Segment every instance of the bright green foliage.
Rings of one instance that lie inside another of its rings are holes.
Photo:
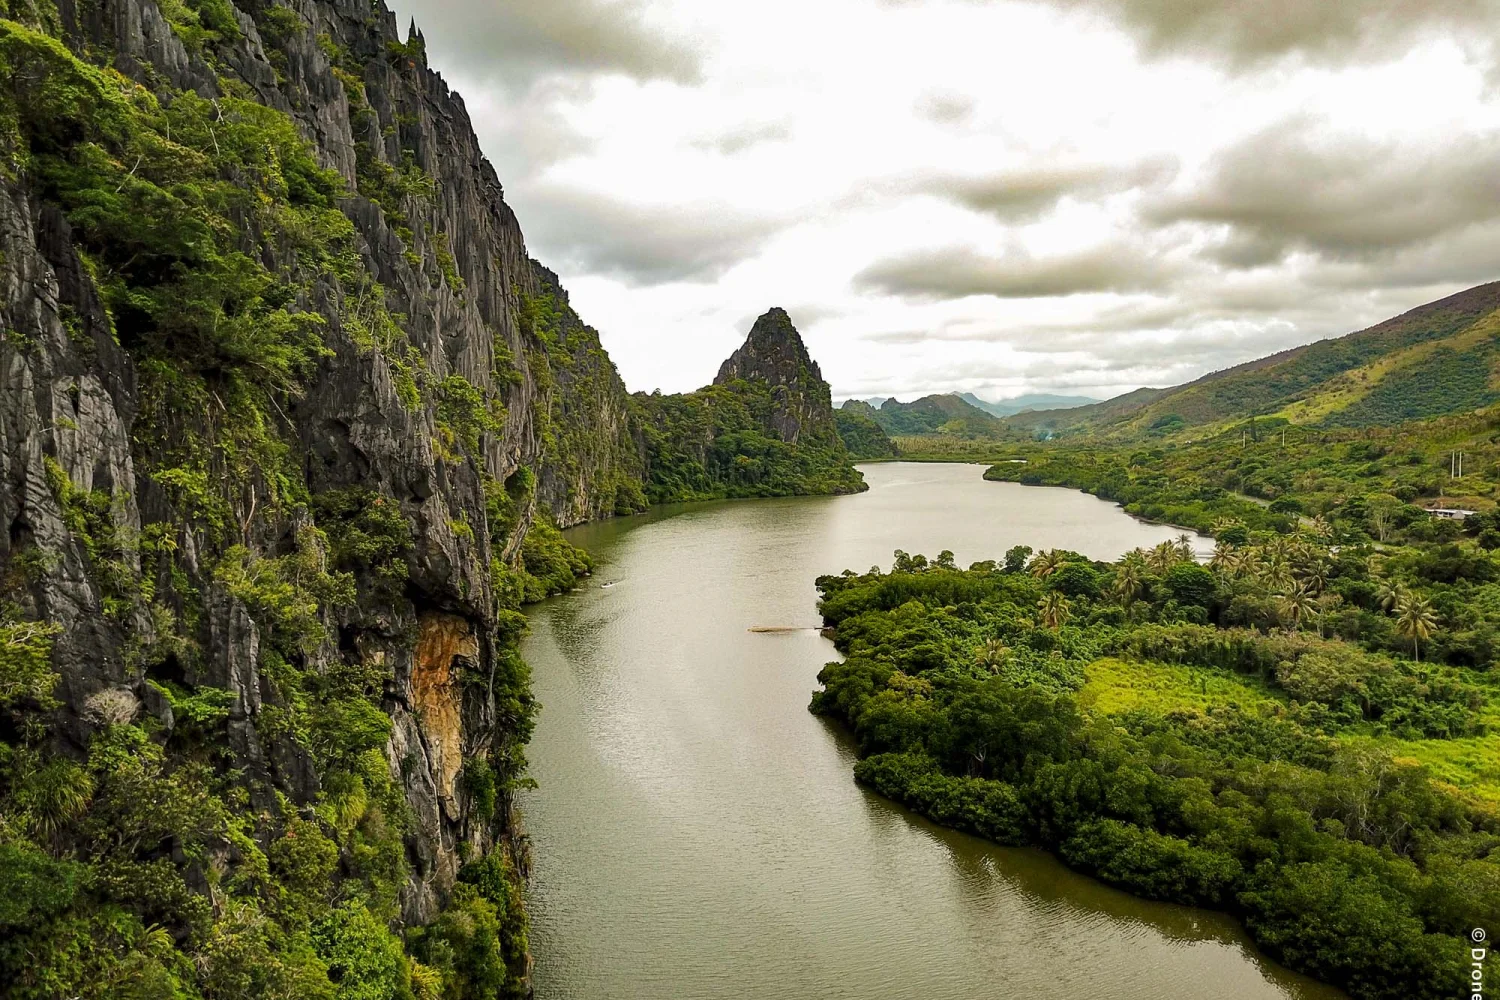
[[[946,554],[933,561],[898,551],[894,571],[822,577],[822,611],[846,660],[825,666],[812,709],[847,723],[860,745],[856,779],[940,822],[1006,843],[1041,845],[1100,878],[1149,898],[1224,908],[1242,915],[1260,944],[1294,967],[1345,987],[1358,998],[1440,999],[1462,992],[1467,930],[1493,918],[1494,906],[1476,886],[1500,886],[1500,814],[1493,805],[1436,780],[1410,753],[1485,731],[1500,688],[1484,673],[1393,657],[1384,631],[1358,631],[1377,617],[1354,614],[1346,638],[1324,638],[1310,619],[1294,630],[1273,615],[1249,628],[1243,620],[1284,578],[1327,593],[1359,593],[1371,578],[1366,554],[1262,535],[1259,545],[1225,553],[1212,570],[1198,567],[1173,544],[1103,565],[1063,551],[956,569]],[[1069,615],[1046,621],[1048,598],[1066,599]],[[1431,585],[1403,576],[1413,594]]]
[[[410,526],[398,502],[392,498],[364,488],[351,487],[319,494],[311,500],[317,523],[327,536],[330,556],[338,569],[374,578],[381,585],[393,590],[399,589],[408,577],[407,557],[412,547]]]
[[[465,866],[450,901],[439,919],[418,932],[414,951],[428,965],[441,973],[447,997],[520,998],[526,996],[527,928],[520,877],[502,852],[495,852],[484,859]]]
[[[324,919],[313,925],[312,940],[318,956],[328,965],[329,978],[338,984],[334,995],[338,1000],[413,1000],[410,969],[400,940],[359,902],[350,902],[341,905]]]
[[[0,618],[0,710],[9,710],[31,704],[42,709],[53,708],[56,704],[53,692],[59,676],[51,669],[50,655],[54,638],[61,629],[56,624],[21,621],[13,623]]]
[[[806,439],[790,445],[768,432],[780,403],[770,386],[761,382],[739,380],[727,385],[714,385],[684,395],[636,394],[632,397],[644,431],[650,477],[645,491],[653,503],[733,497],[756,497],[850,493],[863,489],[863,480],[850,464],[848,453],[835,434],[831,440]]]
[[[320,614],[322,607],[353,606],[356,598],[353,577],[347,573],[331,573],[326,570],[328,545],[326,536],[315,527],[307,527],[298,533],[296,553],[271,559],[256,557],[242,546],[231,547],[215,574],[232,594],[246,604],[272,634],[272,639],[291,649],[309,649],[325,639],[326,633]]]
[[[442,445],[451,452],[454,443],[460,443],[472,454],[479,455],[482,434],[500,431],[504,424],[504,406],[494,400],[487,400],[485,394],[461,375],[453,374],[437,383],[434,390],[438,404],[437,411]]]
[[[191,51],[199,51],[205,47],[222,41],[238,39],[241,34],[232,5],[226,0],[163,0],[161,7],[163,14]]]
[[[880,424],[870,416],[846,406],[834,411],[838,433],[851,458],[856,461],[876,459],[893,458],[897,456],[897,449]]]
[[[546,515],[539,513],[527,533],[522,550],[524,573],[524,602],[533,602],[574,588],[579,580],[592,572],[593,561],[586,551],[566,540],[558,529],[548,521]]]

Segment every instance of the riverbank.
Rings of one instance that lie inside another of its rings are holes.
[[[1486,856],[1500,832],[1500,812],[1485,795],[1500,774],[1500,756],[1478,748],[1493,724],[1500,687],[1486,671],[1414,661],[1381,649],[1379,630],[1359,615],[1360,633],[1335,640],[1297,630],[1335,576],[1343,594],[1378,591],[1369,566],[1329,552],[1298,552],[1292,569],[1274,567],[1277,542],[1237,553],[1247,572],[1214,574],[1170,552],[1107,566],[1052,552],[961,571],[951,561],[901,560],[892,572],[820,577],[823,614],[845,659],[822,670],[812,708],[847,725],[860,744],[857,780],[937,821],[1006,844],[1046,847],[1074,867],[1146,897],[1219,908],[1241,916],[1260,945],[1294,967],[1369,1000],[1436,1000],[1461,993],[1466,928],[1494,922],[1494,902],[1473,887],[1496,885],[1500,872]],[[1476,753],[1454,787],[1425,763]],[[1273,596],[1294,576],[1302,605]]]

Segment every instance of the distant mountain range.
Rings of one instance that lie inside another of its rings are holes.
[[[984,400],[969,392],[950,394],[976,408],[997,417],[1005,417],[1034,410],[1059,410],[1101,402],[1096,397],[1074,396],[1047,394],[1026,394],[997,401]],[[848,399],[839,404],[854,402],[863,403],[877,410],[889,401],[893,401],[894,397],[869,397],[862,399]],[[922,399],[931,399],[935,396],[927,396]]]
[[[890,436],[950,435],[965,438],[998,438],[1007,435],[1007,429],[1000,418],[973,405],[953,393],[927,396],[904,404],[894,399],[884,399],[878,409],[865,400],[846,400],[839,412],[859,415],[874,421]]]
[[[992,402],[981,399],[971,393],[964,392],[955,394],[961,399],[973,406],[999,417],[1006,417],[1025,412],[1036,410],[1060,410],[1098,403],[1100,400],[1094,397],[1041,394],[1027,394]]]
[[[1006,428],[1030,434],[1085,434],[1110,438],[1159,437],[1191,432],[1196,437],[1252,418],[1282,419],[1294,424],[1359,427],[1389,425],[1411,420],[1475,410],[1500,402],[1500,282],[1481,285],[1420,307],[1367,329],[1299,347],[1210,374],[1185,385],[1164,389],[1145,389],[1087,406],[1030,411],[1005,418]]]

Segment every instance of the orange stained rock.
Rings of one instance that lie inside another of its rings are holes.
[[[423,615],[420,620],[420,633],[415,652],[411,681],[413,704],[430,751],[435,757],[438,791],[446,806],[456,813],[455,783],[463,761],[460,679],[453,669],[455,656],[478,661],[478,643],[467,621],[452,614],[435,613]]]

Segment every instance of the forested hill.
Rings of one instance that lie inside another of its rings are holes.
[[[556,528],[644,507],[666,461],[654,410],[629,397],[595,333],[576,316],[555,276],[534,262],[460,99],[428,65],[421,34],[402,37],[392,13],[371,0],[41,0],[0,4],[0,146],[0,540],[0,997],[521,997],[530,989],[522,889],[527,857],[512,808],[534,710],[519,646],[522,604],[573,585],[589,562]],[[713,425],[715,460],[760,492],[858,489],[841,444],[818,431],[791,444],[771,434],[785,399],[761,379],[722,387],[754,421]],[[789,447],[805,475],[776,477]]]
[[[1259,359],[1169,390],[1146,390],[1086,407],[1024,413],[1007,419],[1008,428],[1029,433],[1081,433],[1120,439],[1213,429],[1249,417],[1281,417],[1298,424],[1322,426],[1374,426],[1470,411],[1500,401],[1500,286],[1500,282],[1479,286],[1418,308],[1370,328]]]
[[[956,394],[934,394],[906,403],[889,398],[877,409],[862,401],[848,400],[841,409],[874,419],[890,436],[920,436],[940,434],[959,438],[985,438],[1002,436],[1008,430],[999,418],[973,405]]]

